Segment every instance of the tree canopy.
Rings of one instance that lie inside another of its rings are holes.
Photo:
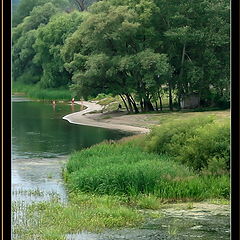
[[[185,0],[180,2],[176,0],[111,0],[95,1],[79,0],[69,1],[21,0],[13,18],[13,80],[28,83],[39,84],[44,88],[68,86],[77,96],[87,98],[96,96],[101,93],[120,95],[127,109],[132,112],[147,111],[162,109],[162,94],[167,94],[169,101],[169,107],[172,111],[173,106],[180,108],[180,103],[184,96],[198,95],[203,106],[215,105],[220,106],[225,106],[229,104],[229,25],[229,2],[225,0]],[[74,4],[78,11],[72,9]]]

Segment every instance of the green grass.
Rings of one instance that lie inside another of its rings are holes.
[[[55,100],[70,101],[72,97],[70,90],[66,89],[42,89],[37,85],[27,85],[19,83],[14,82],[12,88],[12,89],[13,94],[19,93],[23,93],[28,97],[33,98],[31,99],[46,100]]]
[[[189,119],[197,118],[207,116],[215,117],[215,120],[218,121],[223,121],[226,119],[230,120],[230,112],[229,110],[209,111],[195,112],[188,110],[184,110],[186,111],[179,111],[175,112],[165,111],[161,113],[151,112],[151,114],[147,114],[146,119],[146,121],[155,121],[156,124],[163,124],[171,122],[179,122],[184,120]]]
[[[13,219],[13,233],[18,236],[12,239],[25,240],[30,240],[34,239],[49,240],[56,239],[58,240],[65,239],[66,234],[74,234],[82,231],[99,232],[105,229],[139,226],[147,219],[152,218],[160,218],[165,215],[160,210],[173,206],[170,204],[166,204],[165,200],[157,197],[151,194],[134,196],[124,196],[98,195],[90,193],[74,192],[69,193],[69,200],[67,203],[63,203],[54,197],[49,201],[31,203],[29,205],[23,202],[15,201],[12,205],[12,213],[16,215]],[[194,207],[193,202],[182,205],[177,205],[177,209],[181,210],[183,209],[188,210]],[[215,199],[210,202],[216,204],[227,204],[227,201],[223,199]],[[175,231],[170,230],[169,235]]]
[[[125,111],[126,109],[124,104],[122,100],[119,95],[115,96],[110,95],[112,94],[106,95],[104,94],[100,94],[95,98],[94,98],[90,100],[97,101],[97,103],[103,106],[104,106],[103,109],[104,112],[108,112],[117,111],[118,109],[119,104],[121,104],[122,108],[121,110]]]
[[[44,240],[59,239],[65,239],[65,235],[69,233],[77,233],[83,230],[87,231],[98,232],[106,228],[112,228],[131,227],[141,223],[143,220],[143,216],[135,209],[126,204],[126,200],[118,197],[110,196],[96,196],[92,194],[83,194],[79,193],[75,194],[69,194],[69,202],[65,204],[55,200],[48,202],[36,202],[29,205],[24,205],[16,201],[12,206],[12,210],[14,213],[22,211],[22,213],[19,217],[24,217],[13,227],[13,233],[17,235],[16,239],[21,240],[26,240],[39,239]]]
[[[172,160],[167,156],[144,152],[141,148],[130,143],[115,143],[111,144],[105,143],[97,145],[85,150],[74,153],[68,161],[64,175],[70,189],[89,193],[130,196],[137,196],[140,194],[153,194],[155,197],[169,200],[186,199],[200,200],[220,197],[229,198],[229,179],[228,175],[219,176],[205,175],[198,175],[183,165]]]

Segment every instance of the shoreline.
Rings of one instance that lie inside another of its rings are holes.
[[[112,117],[107,119],[99,119],[105,114],[101,113],[91,113],[96,111],[100,111],[104,108],[101,105],[94,102],[82,101],[75,101],[75,103],[87,107],[86,109],[81,111],[69,114],[63,117],[63,119],[73,124],[85,125],[88,126],[97,127],[122,131],[129,132],[144,134],[150,132],[150,128],[139,127],[133,126],[121,121],[116,121],[116,117]]]

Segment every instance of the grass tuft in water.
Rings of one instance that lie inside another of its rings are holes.
[[[12,211],[14,215],[13,220],[14,227],[13,229],[14,239],[24,240],[37,239],[46,240],[59,239],[65,239],[65,235],[71,233],[77,233],[83,230],[98,232],[106,228],[120,228],[125,226],[129,227],[137,225],[143,221],[143,216],[135,209],[126,204],[126,199],[112,196],[96,196],[92,194],[73,193],[69,195],[69,202],[65,204],[53,199],[51,201],[35,202],[27,205],[22,202],[13,202]]]

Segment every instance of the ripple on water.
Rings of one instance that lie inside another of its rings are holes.
[[[65,190],[63,180],[61,176],[61,170],[67,158],[66,156],[62,157],[54,158],[24,159],[14,159],[12,162],[12,194],[13,200],[32,202],[33,201],[45,201],[49,199],[54,194],[58,196],[61,201],[65,202],[67,199],[66,191]]]

